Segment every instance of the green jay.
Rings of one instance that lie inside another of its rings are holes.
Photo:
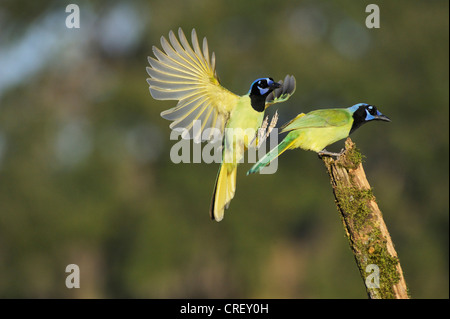
[[[270,77],[259,78],[252,83],[247,94],[239,96],[225,89],[219,82],[215,69],[215,56],[213,52],[210,58],[206,37],[201,48],[194,28],[191,33],[192,47],[180,27],[178,33],[179,41],[173,31],[169,31],[169,42],[165,37],[161,37],[161,45],[164,52],[156,47],[152,47],[155,58],[147,57],[151,67],[147,67],[149,89],[153,98],[159,100],[178,100],[176,106],[161,113],[162,118],[172,121],[169,128],[183,131],[182,138],[192,138],[196,141],[210,140],[214,133],[214,129],[218,130],[223,138],[222,160],[216,180],[210,210],[210,215],[213,220],[219,221],[223,219],[224,211],[229,205],[235,194],[236,186],[236,172],[238,164],[244,156],[245,152],[255,138],[258,129],[262,125],[265,109],[270,105],[287,100],[295,91],[295,77],[287,75],[283,81],[276,82]],[[195,120],[201,122],[200,130],[193,129]]]
[[[375,106],[364,103],[360,103],[347,108],[320,109],[312,111],[306,114],[302,113],[283,126],[280,133],[289,132],[283,140],[274,148],[260,159],[246,174],[257,173],[284,152],[289,149],[299,148],[316,152],[320,155],[339,155],[325,150],[325,147],[347,137],[358,128],[364,124],[374,120],[391,121],[388,117],[379,112]]]

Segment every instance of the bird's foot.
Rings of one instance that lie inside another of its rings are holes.
[[[261,147],[261,146],[269,136],[273,129],[276,125],[278,120],[278,114],[276,110],[276,112],[272,118],[269,126],[268,118],[270,117],[267,115],[261,126],[258,130],[256,135],[255,136],[249,144],[249,146],[252,146],[258,149]]]
[[[344,153],[345,149],[341,149],[341,151],[340,153],[330,152],[325,149],[321,150],[323,151],[318,152],[319,157],[327,156],[331,157],[335,157],[338,158]]]

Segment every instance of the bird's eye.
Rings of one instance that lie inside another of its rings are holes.
[[[267,81],[265,80],[261,81],[258,82],[260,83],[258,83],[261,89],[262,88],[267,88],[268,86]]]
[[[368,110],[371,115],[375,115],[377,114],[377,110],[375,106],[370,105],[370,106],[367,107]]]

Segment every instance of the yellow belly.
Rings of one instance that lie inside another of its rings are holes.
[[[290,148],[301,148],[307,150],[311,150],[317,152],[319,152],[329,145],[347,137],[351,128],[341,127],[329,127],[327,128],[314,128],[302,129],[294,131],[298,136],[293,144]]]
[[[240,97],[237,105],[230,115],[230,118],[225,129],[225,144],[224,159],[226,163],[238,163],[243,158],[245,151],[248,147],[250,142],[253,140],[257,133],[258,128],[260,127],[263,120],[264,112],[258,112],[253,109],[251,105],[250,98],[247,96]]]

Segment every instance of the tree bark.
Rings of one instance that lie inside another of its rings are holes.
[[[364,282],[369,298],[374,299],[409,299],[408,292],[400,263],[391,238],[378,205],[366,177],[362,164],[362,158],[351,139],[347,138],[343,154],[336,159],[328,156],[321,156],[329,174],[336,202],[351,249],[353,253],[359,270]]]

